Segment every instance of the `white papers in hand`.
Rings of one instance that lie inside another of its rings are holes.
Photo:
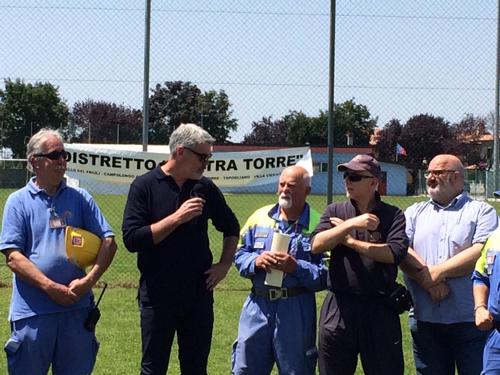
[[[271,247],[271,252],[278,252],[287,253],[291,238],[289,235],[277,232],[274,232]],[[269,286],[280,287],[282,286],[283,276],[283,271],[274,269],[271,269],[271,272],[267,273],[266,278],[264,284]]]

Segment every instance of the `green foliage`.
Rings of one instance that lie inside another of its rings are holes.
[[[62,129],[66,127],[68,123],[68,106],[59,98],[58,88],[49,83],[44,83],[38,82],[34,84],[28,83],[18,79],[15,81],[8,79],[4,81],[5,89],[0,91],[0,122],[3,128],[3,147],[11,147],[15,158],[23,158],[26,154],[25,146],[29,138],[39,130],[45,127],[57,129]]]
[[[301,111],[292,110],[281,119],[273,121],[269,117],[252,124],[252,132],[245,136],[243,143],[259,145],[275,145],[302,146],[306,144],[313,146],[326,146],[328,131],[328,111],[320,111],[318,116],[308,116]],[[334,146],[347,146],[346,137],[349,133],[353,138],[353,146],[368,146],[370,135],[376,125],[377,120],[372,118],[366,106],[356,103],[351,99],[334,106]]]
[[[227,143],[230,131],[237,130],[237,120],[231,117],[230,104],[227,94],[222,90],[218,92],[210,91],[204,93],[195,85],[189,82],[175,81],[173,82],[165,82],[164,87],[157,83],[150,98],[150,132],[149,136],[151,144],[164,144],[168,143],[170,135],[181,123],[197,123],[205,129],[216,139],[217,143]]]
[[[65,135],[67,140],[72,142],[137,144],[142,142],[142,112],[139,110],[102,101],[96,101],[89,99],[83,102],[78,102],[74,104],[70,115],[70,125]]]
[[[335,146],[346,146],[346,133],[352,133],[354,142],[353,146],[364,146],[368,145],[370,135],[375,127],[377,122],[377,118],[372,118],[366,105],[356,104],[353,99],[334,106],[335,114],[334,141]]]

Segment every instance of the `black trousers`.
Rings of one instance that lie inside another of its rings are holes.
[[[329,292],[322,306],[320,317],[319,332],[319,369],[321,375],[351,375],[355,373],[359,353],[365,375],[403,375],[404,369],[401,329],[399,315],[388,308],[381,299],[358,296],[334,294]]]
[[[206,375],[208,358],[210,350],[214,317],[213,312],[213,301],[210,295],[184,305],[166,306],[141,306],[141,328],[142,348],[141,375],[166,375],[174,336],[177,332],[178,352],[181,375]]]

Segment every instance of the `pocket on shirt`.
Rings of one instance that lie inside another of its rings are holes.
[[[451,252],[450,257],[455,255],[460,252],[464,249],[470,247],[472,243],[473,237],[475,230],[475,223],[468,221],[470,222],[463,222],[455,223],[451,232],[449,236],[450,249],[449,251]]]

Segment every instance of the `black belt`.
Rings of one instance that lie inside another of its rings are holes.
[[[303,287],[287,288],[256,288],[252,287],[250,292],[256,296],[265,297],[272,301],[278,299],[285,299],[309,292],[309,290]]]

